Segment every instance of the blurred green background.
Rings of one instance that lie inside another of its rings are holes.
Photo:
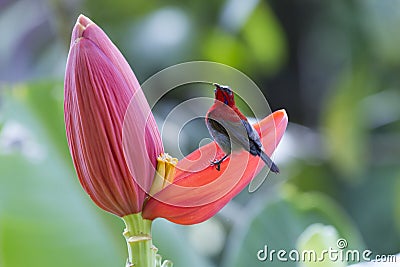
[[[123,224],[120,219],[104,212],[94,205],[81,188],[74,171],[66,143],[63,119],[63,78],[71,30],[79,13],[85,14],[105,30],[126,57],[141,83],[159,70],[174,64],[194,60],[209,60],[227,64],[244,72],[262,89],[273,110],[285,108],[289,115],[290,124],[275,158],[282,172],[279,176],[271,175],[259,190],[251,194],[245,190],[212,219],[199,225],[183,227],[156,219],[153,237],[160,254],[174,262],[176,266],[298,266],[292,262],[261,262],[257,260],[257,251],[267,245],[272,249],[288,249],[300,247],[307,227],[316,223],[333,226],[340,237],[347,239],[350,249],[370,249],[375,254],[394,254],[400,252],[400,51],[400,0],[263,1],[251,0],[184,1],[37,0],[0,0],[0,267],[41,266],[124,266],[126,255],[125,241],[122,236]],[[198,140],[208,136],[205,126],[201,123],[182,132],[184,150],[189,152],[198,146]],[[188,89],[167,95],[164,105],[173,105],[193,95]],[[202,96],[212,96],[212,92],[202,91]]]

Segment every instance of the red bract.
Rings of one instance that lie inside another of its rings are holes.
[[[260,158],[251,155],[245,151],[233,155],[221,164],[221,171],[217,171],[214,166],[210,166],[210,156],[214,155],[216,144],[213,142],[195,151],[178,163],[176,172],[174,182],[156,194],[146,204],[143,210],[143,217],[147,219],[154,219],[158,217],[165,218],[173,222],[181,224],[192,224],[199,223],[211,217],[223,207],[245,187],[249,184],[252,179],[259,173],[264,164]],[[288,118],[284,110],[279,110],[270,115],[254,126],[260,135],[266,154],[271,155],[284,134],[288,122]],[[225,154],[218,147],[217,154],[217,159]],[[196,170],[201,168],[203,169],[194,173],[189,170]]]
[[[65,120],[68,143],[73,160],[80,182],[85,190],[97,205],[105,210],[122,217],[129,214],[140,212],[142,208],[144,200],[153,180],[157,157],[163,150],[161,140],[153,116],[145,117],[144,114],[151,114],[149,106],[134,74],[123,56],[102,30],[87,18],[81,15],[78,19],[73,30],[65,77]],[[131,156],[135,168],[133,173],[128,169],[124,156],[122,142],[122,128],[126,111],[131,101],[139,108],[135,116],[137,123],[130,128],[130,133],[140,135],[141,139],[137,141],[137,153]],[[141,187],[136,183],[135,179],[146,181]]]

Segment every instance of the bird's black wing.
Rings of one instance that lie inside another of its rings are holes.
[[[252,155],[256,155],[261,157],[261,158],[270,169],[271,171],[275,173],[279,173],[279,168],[264,151],[263,146],[260,140],[260,137],[256,131],[251,124],[248,123],[248,121],[242,121],[245,126],[248,132],[250,149],[249,151]]]
[[[242,120],[242,122],[247,132],[248,138],[249,148],[249,152],[253,155],[260,155],[261,150],[262,152],[262,147],[263,147],[259,137],[258,133],[253,127],[247,120]]]

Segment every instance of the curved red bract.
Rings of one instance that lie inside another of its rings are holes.
[[[244,151],[229,158],[221,164],[221,171],[217,171],[214,166],[207,166],[203,169],[197,172],[192,172],[188,171],[189,164],[186,164],[185,171],[177,170],[173,184],[168,186],[159,192],[146,203],[142,213],[144,218],[153,220],[158,217],[164,218],[179,224],[192,224],[199,223],[211,217],[216,213],[224,206],[245,187],[249,184],[252,179],[259,173],[264,164],[260,158],[252,156],[247,152]],[[279,110],[264,119],[258,124],[254,125],[260,135],[266,154],[271,155],[284,134],[288,121],[285,110]],[[209,164],[208,156],[200,160],[195,160],[203,157],[201,154],[213,153],[215,149],[215,143],[211,143],[193,152],[183,160],[187,162],[191,161],[191,167],[195,168]],[[224,154],[219,149],[217,155]],[[229,162],[233,160],[237,161],[233,165]],[[183,161],[177,165],[185,165]],[[225,192],[222,196],[219,192]],[[203,201],[209,199],[214,201]],[[244,162],[244,165],[239,163]],[[226,190],[227,185],[229,190]]]

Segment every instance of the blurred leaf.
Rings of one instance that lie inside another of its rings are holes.
[[[203,54],[205,59],[225,64],[239,69],[248,62],[247,56],[247,52],[243,44],[233,35],[229,33],[223,31],[219,29],[215,29],[210,35],[205,37],[203,48]]]
[[[290,178],[290,183],[296,186],[299,191],[316,191],[324,193],[330,196],[335,196],[339,189],[340,190],[334,178],[329,179],[332,174],[329,170],[327,164],[318,164],[312,165],[307,162],[298,162],[291,168],[297,170]],[[323,179],[320,177],[327,177]]]
[[[223,266],[265,266],[265,262],[257,260],[257,252],[262,249],[267,245],[270,250],[274,249],[277,251],[284,248],[288,251],[295,248],[296,242],[302,232],[310,225],[316,223],[320,223],[333,226],[338,230],[340,237],[344,238],[348,241],[350,248],[362,248],[363,244],[357,230],[352,224],[347,215],[329,198],[323,195],[316,193],[299,193],[291,187],[286,187],[285,192],[282,196],[276,197],[272,200],[264,202],[264,206],[260,209],[259,199],[253,199],[248,208],[249,212],[246,218],[242,218],[240,224],[233,228],[228,247],[224,258],[225,260]],[[275,258],[273,266],[296,266],[295,262],[280,262]]]
[[[281,28],[275,16],[267,3],[262,1],[254,10],[253,13],[243,27],[242,32],[245,41],[248,46],[247,53],[252,56],[252,60],[256,63],[253,68],[256,72],[261,67],[261,73],[271,72],[276,72],[284,63],[286,56],[286,44],[283,30]]]
[[[398,52],[398,48],[400,44],[400,37],[398,27],[400,23],[400,14],[398,11],[400,7],[400,2],[391,0],[381,0],[379,1],[369,0],[359,1],[360,9],[363,12],[360,12],[361,26],[363,29],[370,48],[378,59],[389,65],[398,65],[400,62],[400,55]]]
[[[19,126],[19,131],[24,131],[24,135],[15,134],[15,139],[22,135],[21,139],[12,140],[6,145],[13,148],[0,151],[1,184],[0,189],[0,233],[1,259],[6,267],[33,266],[88,266],[110,266],[118,264],[122,266],[124,262],[122,251],[124,244],[122,236],[120,237],[121,247],[116,246],[116,239],[112,236],[86,195],[79,189],[77,179],[73,171],[65,162],[65,154],[59,154],[60,149],[54,148],[52,140],[60,140],[64,139],[64,134],[56,138],[57,129],[62,125],[62,117],[58,119],[60,108],[52,101],[45,101],[51,99],[51,90],[37,89],[38,95],[32,95],[27,87],[21,86],[6,96],[2,110],[5,115],[5,129],[11,124]],[[34,147],[36,151],[31,155],[29,150]]]
[[[381,254],[397,252],[400,245],[400,232],[396,231],[395,211],[398,207],[399,201],[397,201],[399,192],[396,187],[399,181],[399,167],[398,164],[394,166],[386,166],[372,169],[364,175],[362,183],[342,186],[336,197],[340,203],[344,206],[357,225],[364,238],[367,247],[375,254]]]
[[[9,121],[15,119],[29,131],[36,135],[40,139],[36,141],[51,150],[54,150],[55,158],[63,161],[71,172],[69,179],[74,182],[76,192],[84,193],[75,174],[67,144],[64,121],[63,108],[63,81],[50,80],[16,85],[13,87],[7,87],[4,93],[4,101],[5,108],[3,109],[4,115]],[[115,235],[112,237],[114,242],[120,242],[118,238],[120,237],[123,227],[123,223],[111,216],[101,211],[95,208],[99,213],[99,219],[108,226],[108,231]],[[91,202],[85,195],[88,204]],[[126,248],[121,246],[121,250]]]
[[[116,2],[112,2],[105,0],[84,0],[84,10],[88,10],[90,11],[87,16],[95,18],[94,22],[100,25],[105,24],[117,26],[122,26],[127,24],[125,23],[144,15],[155,9],[155,7],[159,7],[164,3],[160,1],[150,1],[128,0],[123,0]],[[122,34],[122,29],[120,29],[120,34]],[[117,27],[115,27],[115,30],[118,30]],[[108,12],[104,12],[105,9]]]
[[[41,164],[34,164],[17,155],[0,157],[0,167],[2,171],[1,188],[2,207],[0,217],[0,241],[2,249],[1,257],[6,267],[33,266],[53,266],[56,262],[58,266],[112,266],[118,261],[122,267],[123,259],[117,248],[113,245],[113,240],[104,225],[99,222],[98,217],[90,207],[86,197],[77,191],[70,179],[73,175],[54,159],[54,155],[49,154],[49,158]]]
[[[400,236],[400,180],[399,178],[395,186],[395,198],[394,202],[395,204],[395,212],[394,210],[395,217],[395,221],[398,233]]]
[[[158,252],[163,258],[165,260],[171,260],[174,264],[174,266],[207,267],[212,265],[201,257],[188,245],[189,241],[187,239],[184,229],[185,226],[180,226],[169,222],[165,220],[159,219],[154,222],[152,231],[154,240],[153,242],[155,246],[159,249]]]
[[[203,47],[203,54],[207,60],[219,62],[240,69],[246,69],[246,72],[256,72],[261,71],[263,74],[268,73],[275,72],[281,67],[285,60],[286,56],[286,44],[283,32],[273,13],[270,9],[268,5],[262,2],[255,9],[241,29],[239,34],[233,33],[219,29],[219,28],[206,37]]]
[[[360,102],[373,91],[372,82],[365,70],[357,70],[353,73],[346,73],[334,88],[335,90],[332,95],[327,101],[325,115],[324,117],[326,144],[328,151],[334,166],[350,180],[354,181],[360,178],[360,174],[365,170],[368,152],[367,139],[367,130],[365,114]]]
[[[9,95],[13,99],[19,103],[17,104],[24,106],[24,109],[32,115],[41,125],[42,129],[50,140],[46,140],[57,148],[59,153],[63,156],[67,156],[68,162],[70,162],[66,138],[63,113],[63,82],[47,81],[38,82],[29,84],[22,84],[15,86]]]

